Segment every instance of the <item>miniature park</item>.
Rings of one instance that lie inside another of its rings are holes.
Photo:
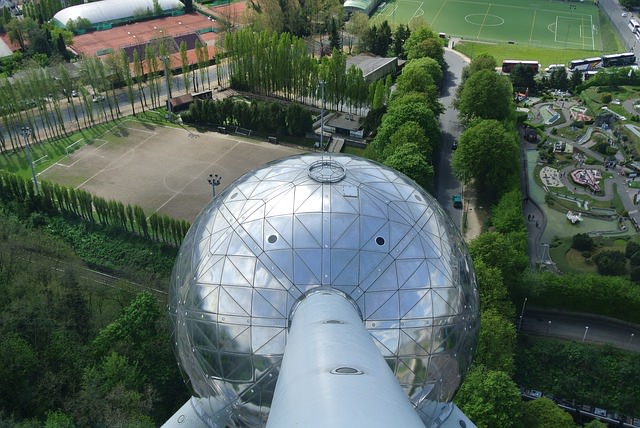
[[[521,130],[524,141],[524,158],[526,163],[528,198],[544,212],[545,222],[532,216],[527,217],[529,230],[537,230],[540,265],[564,272],[597,271],[593,258],[599,251],[614,250],[624,253],[629,239],[637,240],[640,227],[640,91],[626,87],[601,87],[585,89],[578,97],[566,92],[556,91],[540,98],[528,98],[520,100],[520,112],[528,116]],[[593,238],[594,246],[593,251],[579,251],[571,247],[573,238],[576,234],[585,234]]]

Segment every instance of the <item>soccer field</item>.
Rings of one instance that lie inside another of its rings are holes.
[[[590,1],[584,2],[567,2],[555,0],[532,0],[525,3],[517,0],[501,0],[494,2],[455,0],[392,0],[381,3],[370,21],[379,24],[386,19],[392,27],[401,24],[409,24],[413,21],[419,19],[425,22],[436,32],[443,32],[450,36],[471,40],[499,42],[513,42],[519,44],[560,49],[582,49],[596,51],[602,51],[598,9],[596,5]]]

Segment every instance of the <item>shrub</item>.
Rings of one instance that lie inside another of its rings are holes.
[[[602,275],[608,275],[612,276],[617,275],[624,275],[626,272],[626,259],[623,253],[616,251],[603,251],[595,256],[594,258],[598,271]]]
[[[586,252],[590,252],[593,248],[594,242],[592,237],[585,233],[580,233],[573,236],[572,243],[572,248],[581,251]]]

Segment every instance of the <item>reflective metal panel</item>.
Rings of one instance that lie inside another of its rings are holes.
[[[460,234],[434,198],[402,174],[368,160],[344,155],[332,155],[330,159],[316,153],[282,159],[246,174],[219,194],[199,215],[185,238],[175,265],[170,288],[169,310],[173,328],[173,342],[180,367],[197,396],[210,398],[212,409],[231,418],[230,425],[262,426],[266,420],[286,341],[288,319],[292,306],[305,291],[322,285],[336,287],[355,300],[373,339],[410,398],[425,414],[431,407],[422,404],[435,400],[450,401],[471,361],[478,332],[478,294],[470,258]]]

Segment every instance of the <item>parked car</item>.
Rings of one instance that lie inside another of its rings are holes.
[[[458,148],[458,144],[457,140],[454,140],[452,144],[452,150],[456,150]]]
[[[461,208],[463,207],[462,196],[459,194],[455,194],[457,195],[453,195],[452,200],[454,209],[455,208]]]

